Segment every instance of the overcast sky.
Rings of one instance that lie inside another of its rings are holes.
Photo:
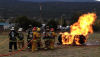
[[[92,2],[97,0],[22,0],[25,1],[29,1],[38,2],[42,2],[53,1],[59,1],[70,2]]]

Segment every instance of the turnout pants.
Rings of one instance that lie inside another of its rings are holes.
[[[41,39],[38,39],[37,42],[37,48],[40,49],[42,48],[42,44]]]
[[[45,49],[49,49],[50,47],[50,40],[49,39],[45,39]]]
[[[36,51],[37,49],[37,41],[35,40],[33,40],[32,45],[32,52]]]
[[[22,42],[18,42],[18,48],[20,49],[24,47],[24,41],[20,41]]]
[[[50,49],[54,49],[54,45],[55,41],[54,39],[50,39]]]
[[[9,50],[12,50],[13,45],[14,46],[14,50],[17,50],[17,42],[9,42]]]

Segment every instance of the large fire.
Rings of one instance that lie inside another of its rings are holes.
[[[63,44],[64,44],[71,45],[69,44],[82,45],[85,41],[86,43],[86,41],[88,37],[88,36],[89,33],[93,33],[93,29],[92,26],[95,21],[97,17],[95,13],[87,13],[89,14],[84,14],[81,16],[79,18],[78,22],[77,22],[70,26],[70,33],[68,32],[64,32],[62,35],[62,40]],[[81,42],[80,43],[80,41],[81,41]],[[83,42],[83,43],[82,44],[82,42]]]

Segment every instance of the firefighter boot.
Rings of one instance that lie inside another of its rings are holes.
[[[9,52],[12,52],[12,49],[9,49]]]

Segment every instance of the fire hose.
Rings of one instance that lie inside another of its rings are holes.
[[[27,47],[25,45],[23,48],[18,50],[19,51],[15,51],[7,54],[0,54],[0,57],[5,56],[10,56],[16,54],[20,52]],[[28,43],[26,44],[29,45],[30,44],[32,40]]]

